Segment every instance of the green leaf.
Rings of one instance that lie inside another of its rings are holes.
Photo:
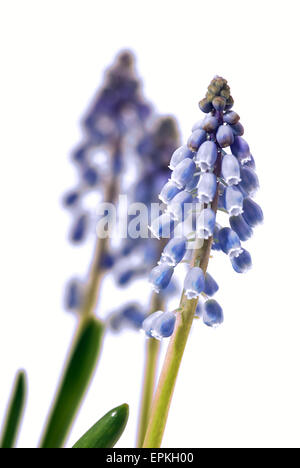
[[[106,414],[79,439],[73,447],[74,448],[113,448],[121,436],[126,426],[129,413],[129,408],[127,404],[124,404],[115,408]]]
[[[26,376],[25,372],[21,370],[17,373],[14,384],[11,394],[10,400],[8,405],[1,437],[0,448],[14,448],[16,440],[22,419],[25,404],[27,388],[26,381]]]
[[[86,321],[74,342],[62,376],[60,385],[58,390],[49,416],[41,443],[41,448],[58,448],[62,447],[68,434],[94,371],[100,352],[104,329],[102,322],[92,316]]]

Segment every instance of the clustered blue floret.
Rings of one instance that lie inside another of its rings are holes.
[[[263,213],[260,206],[252,199],[260,185],[255,170],[255,162],[248,144],[244,138],[244,128],[240,122],[240,116],[232,109],[234,102],[226,80],[217,76],[212,80],[205,98],[199,104],[200,109],[206,114],[205,118],[195,124],[186,144],[177,149],[171,157],[170,167],[173,172],[170,179],[161,190],[159,198],[166,206],[165,212],[151,223],[150,229],[157,238],[173,236],[167,244],[159,262],[150,273],[150,282],[157,293],[167,287],[174,273],[175,268],[185,257],[190,239],[176,236],[176,229],[179,223],[184,223],[191,213],[197,216],[193,236],[210,242],[213,250],[224,252],[229,258],[233,268],[238,273],[244,273],[252,267],[251,254],[241,245],[253,235],[253,228],[263,221]],[[199,300],[195,316],[202,317],[205,324],[210,327],[219,326],[224,320],[222,308],[213,297],[220,287],[209,273],[203,271],[200,267],[191,265],[184,281],[184,293],[188,300],[194,299]],[[147,317],[143,327],[147,333],[160,317],[160,325],[164,315],[157,312]],[[229,217],[229,226],[222,226],[215,221],[218,210],[225,212]],[[149,335],[161,338],[159,330],[155,329],[155,333]]]

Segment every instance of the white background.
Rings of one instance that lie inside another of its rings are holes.
[[[264,208],[265,222],[248,245],[255,266],[247,276],[235,275],[224,255],[213,259],[211,269],[221,286],[219,296],[226,318],[224,326],[215,332],[195,322],[184,358],[163,443],[165,447],[300,447],[300,372],[299,365],[300,347],[298,186],[299,182],[299,1],[293,1],[165,1],[19,0],[2,0],[0,8],[0,45],[1,49],[0,94],[0,189],[1,193],[0,292],[0,415],[3,415],[15,371],[21,367],[26,368],[29,378],[29,399],[19,447],[32,447],[36,445],[75,325],[74,319],[62,310],[63,283],[74,273],[85,271],[90,248],[73,250],[65,239],[70,220],[60,205],[61,194],[74,182],[74,172],[68,157],[70,150],[80,139],[79,119],[100,81],[103,71],[120,48],[129,47],[136,51],[138,71],[145,81],[145,93],[161,113],[171,113],[178,117],[184,140],[188,137],[191,125],[201,117],[197,105],[213,75],[218,74],[227,78],[256,161],[261,183],[258,200]],[[108,336],[99,368],[68,442],[69,447],[92,424],[111,408],[126,401],[131,405],[131,415],[128,427],[118,446],[133,447],[143,358],[143,335],[125,332],[121,337]],[[108,280],[105,286],[99,311],[106,310],[122,301]]]

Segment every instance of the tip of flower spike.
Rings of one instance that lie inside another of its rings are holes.
[[[134,65],[135,61],[135,56],[133,52],[129,50],[124,50],[120,52],[117,57],[117,62],[122,66],[128,68],[126,67],[131,67]]]
[[[215,76],[208,87],[208,90],[204,99],[199,102],[199,107],[204,113],[208,113],[214,110],[219,111],[229,110],[233,107],[234,101],[231,95],[230,88],[227,83],[227,80],[219,76]]]

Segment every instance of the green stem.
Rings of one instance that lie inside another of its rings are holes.
[[[146,341],[144,373],[143,378],[140,409],[139,414],[137,438],[137,447],[141,448],[143,444],[149,420],[150,412],[154,394],[157,374],[158,360],[161,346],[158,340],[150,338]],[[149,315],[160,310],[164,310],[165,306],[165,302],[162,295],[153,292],[151,298]],[[163,238],[160,242],[159,254],[157,260],[158,261],[167,242],[167,239]]]
[[[149,423],[143,446],[145,448],[159,448],[162,440],[172,399],[177,377],[187,341],[194,318],[197,305],[198,299],[188,300],[183,293],[176,321],[175,329],[170,341],[158,385],[153,404]],[[205,241],[203,247],[195,250],[194,257],[192,263],[195,266],[200,266],[205,273],[207,269],[211,249],[212,239]]]
[[[150,337],[146,342],[146,349],[145,351],[146,355],[143,382],[142,395],[140,411],[137,441],[137,448],[141,448],[143,444],[149,420],[151,405],[152,405],[155,385],[157,372],[158,360],[160,349],[160,342]]]

